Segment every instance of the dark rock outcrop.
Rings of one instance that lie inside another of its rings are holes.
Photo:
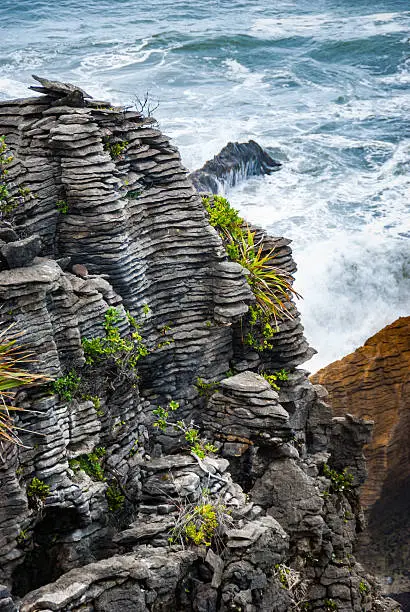
[[[222,188],[235,186],[239,181],[249,177],[269,174],[280,169],[281,164],[273,159],[259,144],[252,140],[244,143],[232,142],[228,143],[212,160],[206,162],[203,167],[191,173],[190,178],[196,189],[200,192],[208,192],[216,194],[221,191]]]
[[[323,388],[311,384],[299,366],[311,356],[295,305],[288,299],[293,320],[279,322],[272,348],[259,353],[241,342],[243,316],[254,299],[241,266],[228,261],[219,236],[209,224],[202,203],[180,162],[179,154],[148,117],[93,100],[77,87],[40,79],[42,97],[0,103],[0,133],[5,133],[14,157],[9,176],[16,186],[31,189],[33,196],[19,206],[14,215],[14,235],[7,233],[8,242],[17,245],[35,233],[41,237],[41,251],[19,268],[4,262],[0,277],[1,323],[23,333],[19,341],[39,357],[30,367],[54,378],[73,372],[81,379],[77,390],[65,396],[53,387],[33,386],[17,396],[18,405],[33,411],[20,413],[22,448],[2,442],[0,462],[0,579],[0,604],[5,610],[114,611],[267,612],[306,608],[316,612],[334,606],[345,612],[393,610],[391,602],[379,598],[378,589],[351,554],[362,521],[356,486],[361,481],[362,449],[369,425],[349,417],[333,420]],[[84,339],[105,338],[106,316],[114,307],[119,337],[130,338],[136,322],[150,353],[138,361],[138,373],[111,359],[85,364]],[[181,546],[181,536],[172,535],[185,510],[205,501],[221,513],[219,537],[212,546]],[[177,419],[194,420],[203,434],[220,450],[217,456],[201,458],[186,451],[186,440],[179,431],[159,432],[153,427],[153,409],[178,401]],[[257,232],[266,249],[275,248],[277,265],[291,273],[295,268],[288,241]],[[351,470],[356,480],[345,490],[335,490],[322,468],[326,461],[335,468]],[[277,393],[258,372],[285,368],[290,374]],[[32,492],[35,477],[50,488],[43,501]],[[209,383],[210,393],[201,394],[198,378]]]

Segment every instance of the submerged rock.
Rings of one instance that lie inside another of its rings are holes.
[[[232,187],[242,180],[254,176],[269,174],[280,169],[281,164],[273,159],[266,150],[253,140],[244,143],[232,142],[228,143],[212,160],[206,162],[202,168],[191,173],[190,177],[196,189],[200,192],[208,192],[216,194],[226,187]]]

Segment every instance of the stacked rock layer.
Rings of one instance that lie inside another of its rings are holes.
[[[323,387],[311,385],[305,371],[297,368],[311,356],[294,303],[288,302],[294,319],[280,323],[272,348],[259,354],[241,343],[241,319],[254,299],[241,265],[230,262],[175,149],[150,118],[94,100],[77,87],[40,79],[39,97],[0,103],[0,128],[14,157],[8,176],[12,190],[31,190],[14,213],[13,226],[1,221],[0,293],[2,330],[12,324],[21,344],[38,357],[29,367],[53,379],[77,381],[67,394],[54,384],[34,386],[17,395],[18,404],[27,410],[18,419],[23,447],[1,442],[0,475],[0,610],[7,612],[43,610],[136,611],[268,611],[337,609],[343,611],[393,610],[394,603],[379,598],[377,587],[353,557],[353,546],[362,522],[357,490],[364,478],[362,446],[369,439],[369,425],[352,417],[332,418]],[[108,337],[112,316],[121,340],[143,336],[147,354],[130,371],[124,350],[120,359],[91,361],[84,353],[85,342]],[[163,432],[153,427],[154,409],[178,403],[179,422],[194,420],[205,437],[219,449],[217,455],[203,458],[188,452],[186,440],[178,428]],[[219,511],[218,539],[210,546],[189,544],[177,527],[188,509],[198,507]],[[288,242],[259,232],[267,250],[275,248],[278,265],[291,272],[295,269]],[[286,368],[288,376],[277,393],[259,373]],[[353,476],[346,488],[335,485],[335,475],[347,468]],[[323,472],[325,462],[340,472]],[[43,498],[40,487],[49,487]]]

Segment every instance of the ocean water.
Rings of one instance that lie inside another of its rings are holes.
[[[298,267],[296,287],[305,298],[299,302],[307,337],[319,353],[307,366],[313,371],[353,350],[372,334],[401,315],[410,315],[410,5],[408,0],[240,0],[58,0],[3,0],[0,7],[0,98],[26,96],[31,73],[77,83],[94,96],[130,106],[149,93],[149,104],[162,127],[180,149],[186,166],[194,170],[219,151],[228,141],[255,139],[284,164],[280,171],[268,177],[253,178],[228,191],[229,200],[249,219],[267,228],[272,234],[290,237]]]

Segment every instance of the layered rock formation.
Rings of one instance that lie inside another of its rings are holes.
[[[363,556],[380,572],[390,576],[409,567],[408,543],[410,539],[409,507],[410,461],[409,439],[410,435],[410,317],[403,317],[386,327],[366,341],[364,345],[351,354],[321,370],[312,377],[312,381],[325,385],[329,393],[334,413],[340,415],[348,410],[357,416],[375,420],[372,439],[365,451],[369,474],[361,492],[362,503],[369,512],[369,538],[363,540]]]
[[[394,603],[379,598],[377,587],[355,560],[352,549],[362,522],[357,490],[364,477],[362,446],[369,438],[369,424],[349,416],[333,419],[322,387],[310,383],[300,365],[311,356],[294,303],[288,305],[294,319],[280,322],[272,347],[260,352],[243,343],[247,308],[255,300],[240,264],[230,262],[175,149],[149,118],[93,99],[77,87],[40,79],[39,97],[0,103],[0,132],[5,134],[14,158],[9,171],[10,190],[31,189],[14,213],[14,230],[2,222],[0,288],[2,327],[13,323],[23,345],[39,357],[31,367],[59,380],[61,386],[36,386],[18,394],[19,405],[31,410],[20,414],[22,448],[2,442],[0,466],[0,582],[0,609],[9,612],[35,610],[253,612],[296,610],[394,610]],[[179,428],[153,428],[158,406],[174,408],[179,404],[176,419],[195,425],[218,450],[217,455],[204,457],[187,452],[187,441]],[[198,507],[204,512],[218,512],[218,537],[208,536],[213,546],[198,546],[176,527]],[[267,251],[275,247],[277,264],[290,272],[295,268],[288,241],[257,232]],[[289,374],[277,393],[259,373],[285,368]],[[121,347],[109,355],[87,352],[86,347],[106,347],[108,341]],[[67,375],[76,381],[66,395],[60,388]]]

